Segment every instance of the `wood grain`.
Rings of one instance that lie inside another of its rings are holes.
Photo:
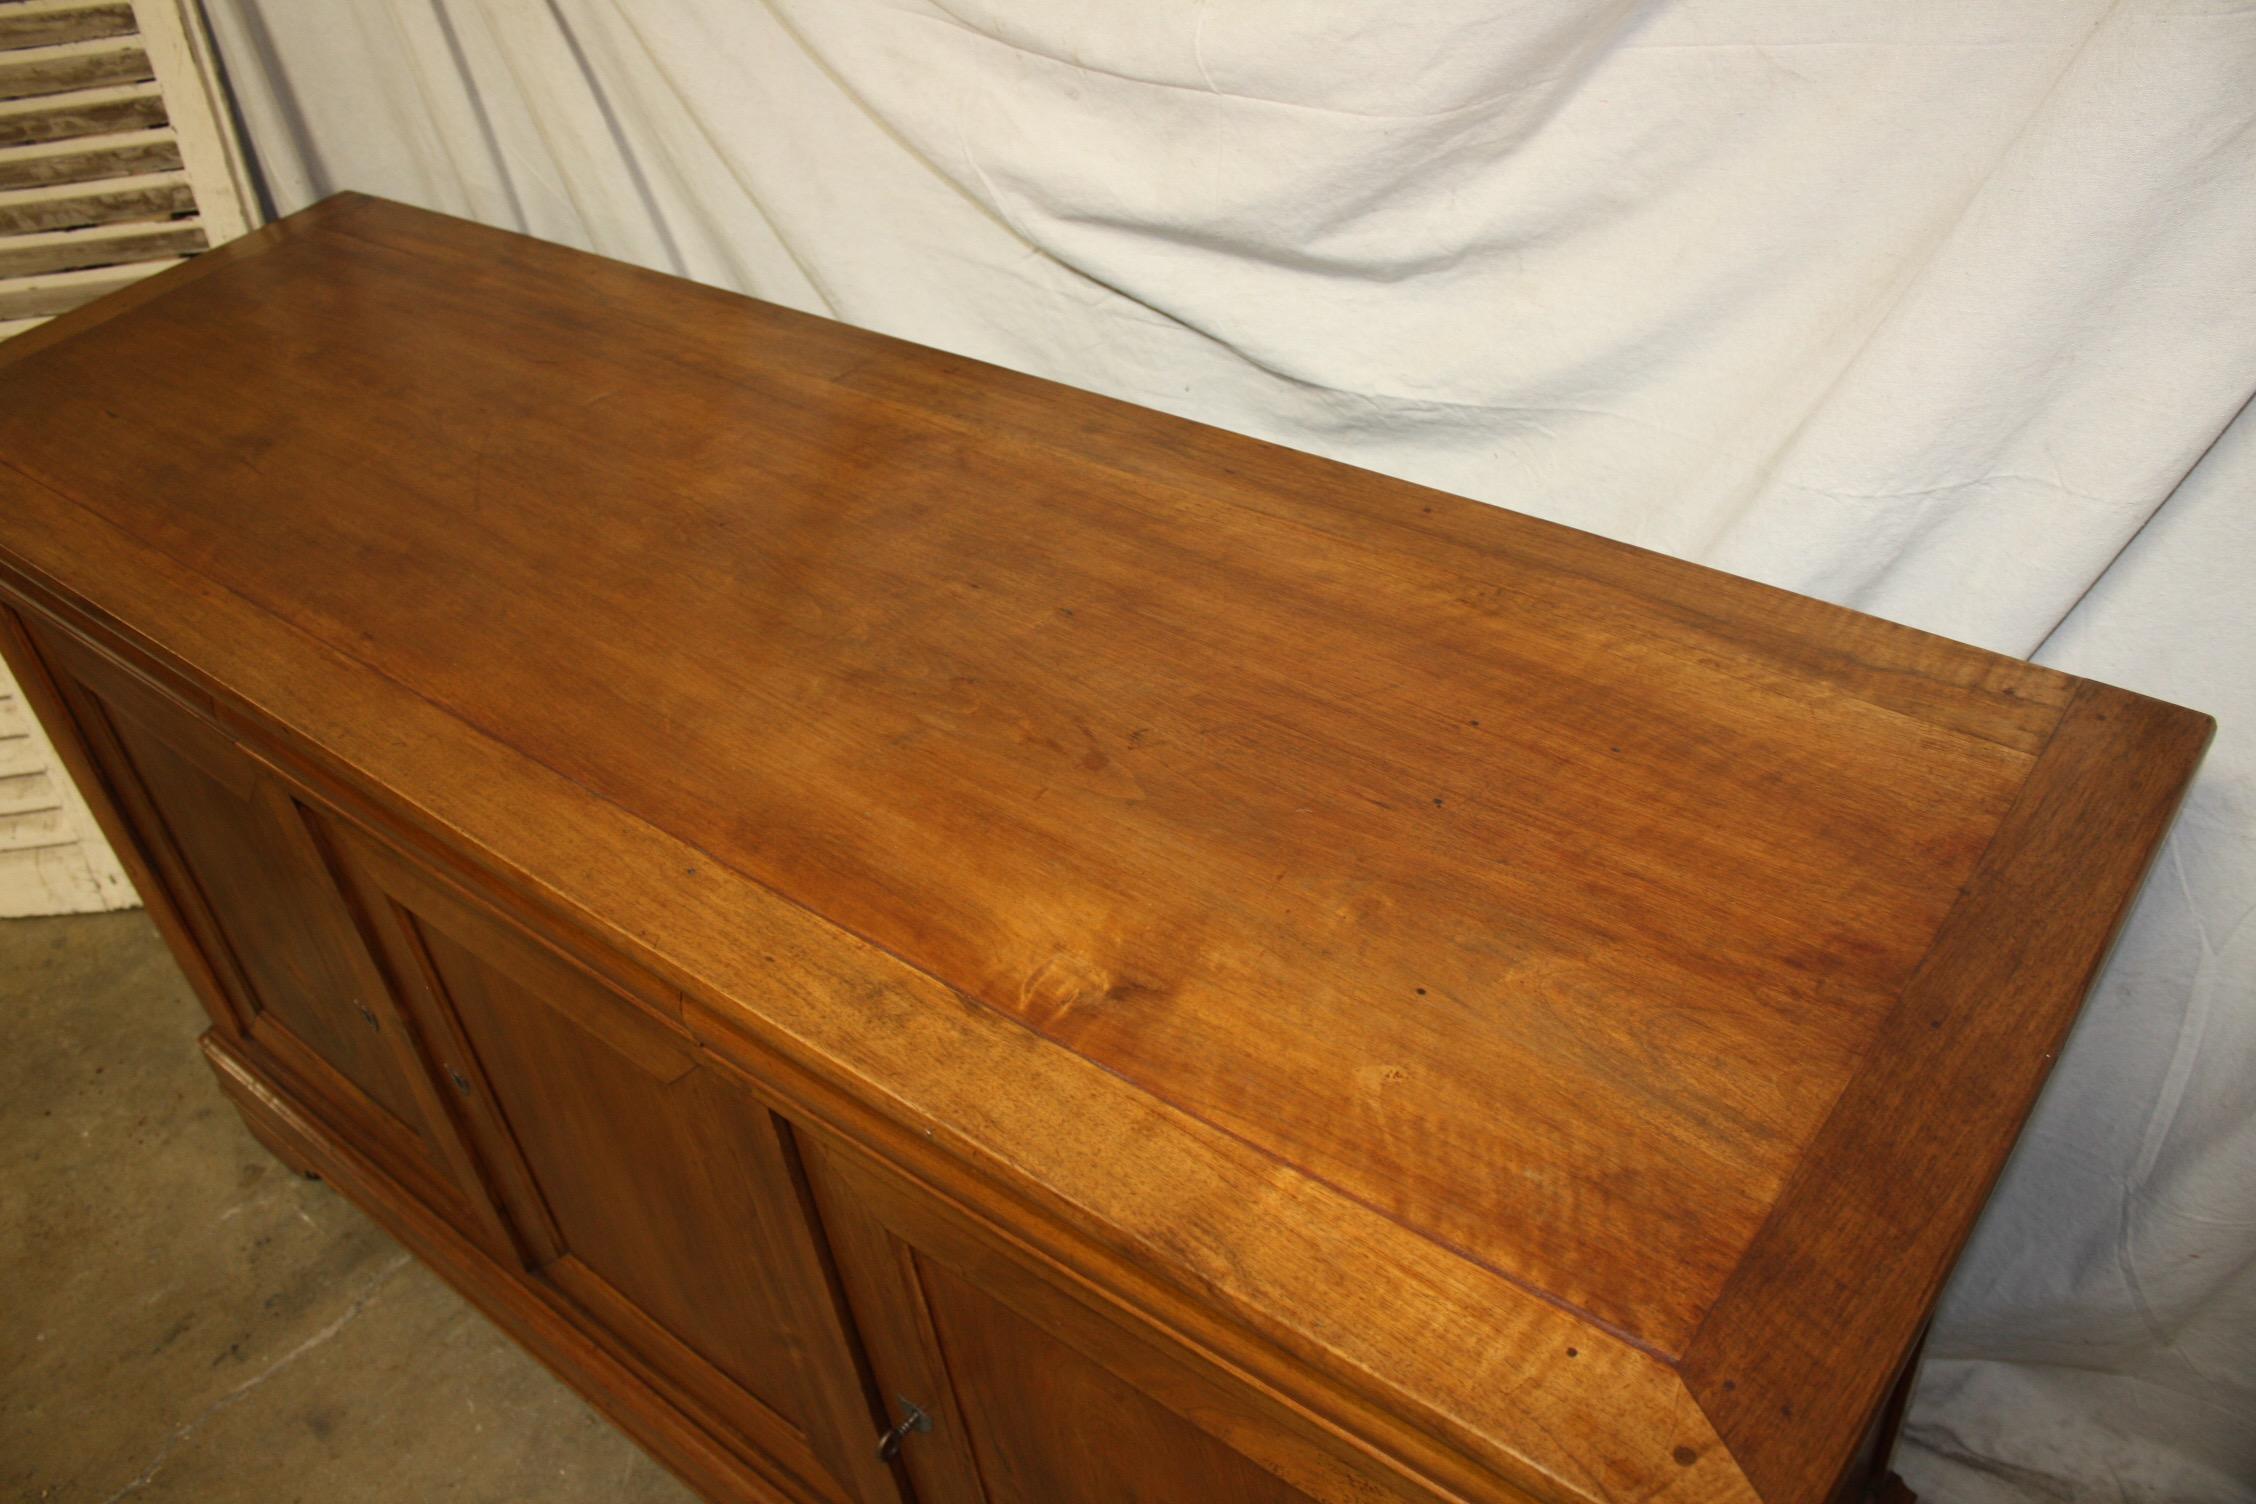
[[[329,864],[302,809],[274,772],[234,747],[203,714],[107,660],[100,663],[50,640],[46,659],[63,682],[74,725],[100,775],[97,783],[151,876],[152,901],[176,917],[181,958],[192,976],[209,977],[208,1003],[216,1024],[300,1096],[321,1103],[361,1146],[466,1226],[491,1238],[500,1224],[463,1193],[476,1185],[388,985],[372,961],[344,898],[326,879]]]
[[[444,1075],[462,1082],[468,1131],[476,1136],[528,1270],[585,1309],[693,1411],[719,1417],[721,1430],[783,1465],[811,1496],[898,1504],[888,1473],[869,1466],[861,1444],[872,1428],[843,1325],[826,1308],[828,1296],[778,1126],[759,1101],[707,1068],[692,1038],[477,904],[350,832],[335,840],[351,888],[381,914],[374,928]]]
[[[1248,1504],[1308,1504],[1308,1499],[1059,1341],[938,1265],[920,1264],[918,1274],[933,1316],[937,1340],[950,1359],[950,1376],[960,1395],[986,1495],[995,1504],[1133,1504],[1149,1498],[1224,1498]],[[1133,1456],[1135,1469],[1090,1468],[1092,1456]],[[1024,1404],[1028,1395],[1039,1397],[1038,1410]]]
[[[823,1223],[869,1343],[882,1395],[909,1399],[936,1416],[936,1428],[903,1451],[919,1500],[977,1499],[984,1476],[974,1432],[988,1432],[989,1442],[1041,1454],[1083,1421],[1057,1413],[1062,1399],[1048,1383],[966,1385],[965,1364],[938,1309],[933,1270],[997,1303],[1003,1314],[955,1336],[987,1346],[1016,1344],[995,1328],[1030,1327],[1048,1333],[1060,1346],[1048,1356],[1063,1385],[1082,1384],[1132,1395],[1160,1455],[1233,1453],[1305,1497],[1335,1504],[1425,1504],[1456,1497],[1392,1458],[1338,1433],[1190,1346],[1175,1345],[1141,1322],[1121,1319],[1119,1307],[969,1208],[938,1201],[842,1141],[807,1136],[801,1152],[820,1197]],[[1135,1482],[1140,1470],[1125,1469],[1078,1485],[1095,1491]],[[1056,1495],[1059,1504],[1078,1497],[1067,1487]],[[1169,1443],[1167,1432],[1200,1432]],[[1068,1378],[1071,1368],[1103,1371]],[[1011,1426],[1033,1434],[1003,1437]]]
[[[21,606],[191,688],[289,779],[530,926],[674,990],[657,1008],[801,1123],[857,1145],[1182,1361],[1245,1389],[1235,1424],[1304,1427],[1463,1499],[1822,1500],[1857,1447],[1982,1199],[2198,753],[2200,718],[1822,605],[1503,512],[590,258],[365,199],[344,198],[16,342],[0,367],[0,580]],[[1901,1229],[1920,1176],[1936,1181],[1902,1267],[1842,1298]],[[1996,1079],[2009,1089],[1971,1107],[1952,1092]]]
[[[32,641],[22,614],[0,599],[0,649],[21,692],[46,729],[62,765],[84,797],[108,845],[117,856],[169,950],[179,959],[190,986],[216,1024],[237,1033],[241,1022],[213,967],[190,936],[185,916],[124,818],[117,795],[108,785],[50,667]]]
[[[10,541],[8,589],[21,604],[209,695],[273,763],[386,838],[548,929],[584,934],[679,989],[701,1041],[789,1102],[796,1117],[880,1147],[930,1194],[1002,1218],[1055,1269],[1101,1291],[1126,1315],[1255,1381],[1347,1439],[1471,1501],[1604,1499],[1634,1492],[1670,1504],[1721,1504],[1753,1497],[1674,1371],[1648,1353],[1161,1103],[840,931],[413,695],[192,574],[150,547],[0,468],[0,490],[26,524]],[[104,607],[58,593],[58,571],[106,579]],[[161,601],[161,642],[147,627]]]
[[[1723,651],[1723,638],[1671,639],[1625,605],[1581,610],[1535,570],[1480,579],[1424,534],[1324,530],[995,435],[984,440],[757,358],[723,381],[685,363],[745,344],[720,316],[657,340],[635,320],[591,335],[565,252],[544,279],[501,278],[337,234],[249,285],[225,278],[133,321],[137,389],[93,397],[88,353],[57,345],[44,373],[56,400],[0,418],[9,460],[154,537],[204,573],[829,919],[1193,1114],[1665,1352],[1679,1349],[1754,1230],[2027,771],[2021,751]],[[1520,519],[1456,500],[1457,523],[1516,539]],[[161,482],[162,509],[129,503],[128,473]],[[288,409],[226,396],[287,380]],[[591,635],[588,601],[636,602]],[[369,205],[338,223],[398,217]]]
[[[210,723],[98,661],[51,643],[42,656],[58,677],[111,796],[135,812],[136,844],[146,851],[231,996],[225,1015],[240,1018],[249,1033],[277,1024],[353,1084],[356,1090],[419,1136],[425,1125],[376,980],[359,960],[359,945],[343,907],[326,890],[315,853],[296,830],[291,802]]]
[[[2211,718],[2106,686],[2084,685],[1921,966],[1684,1360],[1687,1381],[1766,1499],[1825,1498],[1836,1484],[1839,1460],[1810,1439],[1865,1422],[1883,1397],[1876,1368],[1843,1373],[1839,1354],[1872,1350],[1897,1359],[1910,1349],[2103,961],[2215,727]]]
[[[764,363],[883,398],[984,439],[994,436],[1061,450],[1088,464],[1186,489],[1330,535],[1361,535],[1368,529],[1438,555],[1482,582],[1498,576],[1553,593],[1561,609],[1607,617],[1635,613],[1640,631],[1663,633],[1688,653],[1723,653],[1800,681],[1818,675],[1833,688],[2032,753],[2042,746],[2073,684],[2065,675],[1772,587],[1528,516],[1505,515],[1441,492],[1058,383],[773,305],[748,301],[621,263],[578,259],[574,281],[605,303],[635,303],[637,322],[670,342],[674,357],[720,379],[735,379],[755,347]],[[501,278],[556,275],[554,248],[488,227],[431,216],[356,216],[350,233],[456,271]],[[719,349],[689,336],[713,319],[725,319],[740,342]]]
[[[247,259],[254,258],[318,228],[331,215],[358,203],[357,195],[337,195],[284,220],[275,221],[194,258],[136,280],[102,298],[99,304],[74,303],[51,321],[0,344],[0,370],[29,359],[39,351]],[[132,171],[157,170],[161,166],[177,169],[180,165],[177,144],[165,143],[133,158]]]

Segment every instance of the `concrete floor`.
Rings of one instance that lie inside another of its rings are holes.
[[[288,1172],[246,1133],[193,1046],[204,1016],[145,916],[137,912],[63,919],[0,920],[0,1500],[108,1503],[113,1500],[351,1504],[363,1501],[542,1501],[551,1504],[689,1504],[690,1494],[328,1187]]]

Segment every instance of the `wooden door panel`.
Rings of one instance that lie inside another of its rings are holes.
[[[220,1020],[298,1065],[310,1056],[411,1139],[425,1161],[439,1160],[397,1013],[323,862],[302,810],[288,792],[217,728],[83,648],[42,632],[32,642],[52,670],[92,758],[154,871],[164,880],[222,986],[235,1017]]]
[[[521,954],[512,970],[549,972],[542,992],[503,975],[422,915],[417,930],[541,1197],[541,1207],[518,1207],[520,1226],[543,1221],[540,1238],[592,1270],[616,1291],[779,1415],[799,1421],[794,1336],[774,1302],[765,1274],[749,1257],[748,1223],[759,1217],[738,1188],[758,1183],[751,1142],[763,1131],[764,1111],[700,1073],[692,1046],[627,1054],[589,1031],[550,999],[576,993],[572,1014],[597,1008],[623,1015],[630,1005],[604,995],[599,984],[557,962],[537,968]]]
[[[712,1070],[688,1032],[626,992],[390,852],[348,834],[338,845],[350,879],[379,917],[375,926],[440,1076],[454,1083],[456,1105],[505,1214],[517,1256],[531,1276],[725,1436],[743,1438],[815,1499],[899,1501],[895,1473],[869,1454],[877,1430],[842,1313],[832,1297],[783,1127],[758,1100]]]
[[[992,1504],[1159,1504],[1228,1498],[1236,1504],[1309,1504],[1308,1498],[931,1259],[917,1261],[924,1294],[980,1475]]]
[[[936,1202],[826,1142],[807,1148],[806,1161],[824,1223],[883,1393],[898,1415],[911,1405],[931,1416],[931,1427],[908,1435],[901,1454],[923,1504],[1197,1504],[1222,1498],[1243,1504],[1429,1499],[1433,1496],[1296,1436],[1243,1387],[1187,1361],[1157,1338],[1098,1315],[1059,1285],[1038,1277]]]

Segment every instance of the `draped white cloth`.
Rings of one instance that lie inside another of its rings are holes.
[[[1938,1500],[2256,1500],[2256,640],[2256,419],[2239,418],[2256,382],[2256,6],[2231,0],[1523,0],[1136,0],[208,0],[250,134],[285,211],[335,188],[360,188],[572,243],[1575,524],[2212,711],[2223,728],[2174,838],[1945,1302],[1914,1413],[1904,1471]]]

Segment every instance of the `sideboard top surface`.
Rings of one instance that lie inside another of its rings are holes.
[[[343,197],[78,318],[0,364],[0,557],[13,573],[353,761],[357,773],[582,909],[601,910],[605,880],[647,895],[632,939],[661,956],[674,944],[647,869],[576,870],[474,773],[495,747],[544,771],[558,816],[646,826],[715,876],[787,901],[1183,1125],[1395,1230],[1531,1308],[1675,1376],[1761,1497],[1810,1497],[1840,1460],[1960,1244],[2208,735],[2205,717],[1499,510],[821,320],[376,200]],[[963,1136],[1020,1170],[1068,1153],[1002,1082]],[[1465,1423],[1572,1494],[1628,1488],[1548,1461],[1511,1402]],[[929,1057],[930,1083],[872,1058],[845,1062],[876,1098],[937,1103],[950,1059]],[[1102,1146],[1146,1202],[1176,1173],[1158,1141]],[[324,725],[290,709],[315,661],[340,680]],[[793,1004],[845,1014],[895,1006],[845,994]],[[1846,1375],[1839,1410],[1800,1387]],[[1386,1300],[1387,1267],[1352,1282]]]

